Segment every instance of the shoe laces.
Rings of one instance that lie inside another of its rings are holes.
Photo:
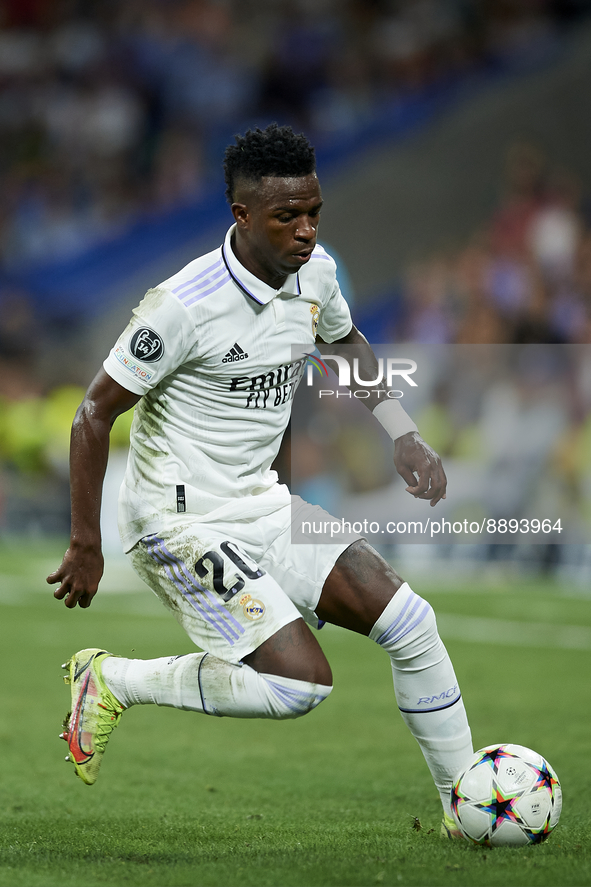
[[[98,713],[97,724],[94,743],[96,749],[103,752],[113,730],[117,726],[124,709],[115,699],[109,691],[103,692],[101,701],[97,705],[102,711]]]

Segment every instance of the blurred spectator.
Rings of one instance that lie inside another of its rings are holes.
[[[13,401],[37,395],[41,390],[41,384],[37,378],[36,361],[38,353],[42,346],[42,331],[32,306],[25,293],[17,290],[0,290],[0,401],[7,399]]]
[[[199,142],[192,136],[191,132],[180,127],[171,127],[162,133],[154,155],[153,198],[157,206],[164,207],[194,200],[199,194],[203,173],[203,160]]]
[[[440,343],[449,342],[455,331],[453,306],[454,298],[449,259],[441,255],[437,255],[422,263],[416,263],[408,270],[405,289],[409,309],[403,337],[406,341],[421,343]]]
[[[470,243],[456,252],[439,253],[410,268],[403,287],[403,320],[397,332],[398,340],[437,343],[585,343],[591,341],[591,233],[580,210],[580,184],[569,170],[552,168],[540,149],[534,145],[520,142],[510,147],[507,157],[505,180],[499,205],[484,231],[475,232]]]
[[[0,220],[0,260],[12,267],[53,257],[76,255],[145,211],[195,199],[217,153],[207,146],[254,115],[280,117],[324,135],[338,136],[370,119],[380,101],[447,77],[461,67],[533,45],[560,25],[563,18],[550,2],[523,0],[484,5],[476,0],[369,0],[152,0],[90,1],[6,0],[0,12],[0,154],[6,206]],[[496,223],[497,233],[518,227],[532,209],[540,160],[522,147],[511,161],[510,193]]]

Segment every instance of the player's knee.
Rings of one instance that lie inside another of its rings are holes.
[[[332,685],[327,685],[286,678],[274,675],[261,675],[268,687],[268,703],[270,716],[276,719],[289,719],[301,717],[311,711],[327,698],[332,690]]]
[[[318,658],[317,662],[315,663],[314,674],[311,676],[307,676],[309,681],[317,685],[328,686],[332,688],[333,680],[332,671],[329,663],[326,658],[323,656]]]

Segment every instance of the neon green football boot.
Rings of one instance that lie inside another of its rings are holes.
[[[102,676],[101,664],[104,659],[111,654],[98,648],[81,650],[73,655],[71,659],[62,666],[68,673],[64,677],[64,682],[71,686],[71,710],[63,721],[63,732],[59,736],[68,743],[69,751],[66,761],[71,761],[74,765],[76,773],[87,785],[91,785],[96,781],[103,755],[112,732],[118,724],[124,708],[108,689]]]
[[[451,815],[445,813],[441,825],[440,834],[442,838],[451,839],[451,840],[458,839],[464,840],[464,836]]]

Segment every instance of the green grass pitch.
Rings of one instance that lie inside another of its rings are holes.
[[[64,762],[66,746],[57,736],[69,702],[59,666],[77,648],[100,645],[126,656],[150,657],[191,651],[190,642],[149,592],[133,587],[126,571],[112,570],[91,610],[70,612],[53,600],[42,579],[58,564],[63,550],[59,544],[0,545],[1,694],[0,885],[7,887],[114,885],[208,886],[368,885],[591,885],[591,770],[589,734],[591,723],[591,597],[571,595],[566,587],[529,580],[481,584],[474,581],[444,590],[433,581],[415,581],[412,587],[432,601],[461,683],[477,747],[501,740],[531,746],[546,756],[558,772],[565,793],[562,821],[546,844],[519,849],[489,849],[439,839],[440,805],[419,749],[396,712],[387,657],[368,640],[328,626],[318,635],[334,668],[335,688],[330,699],[304,719],[282,722],[217,719],[157,707],[138,707],[125,714],[109,745],[98,784],[86,788]]]

